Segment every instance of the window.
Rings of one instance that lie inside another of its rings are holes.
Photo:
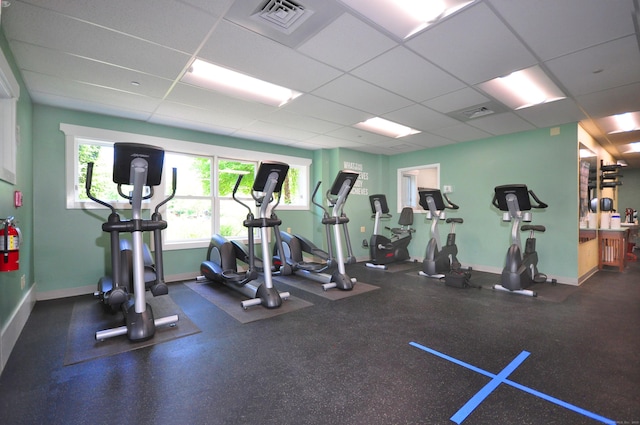
[[[412,208],[417,212],[426,212],[418,204],[419,199],[418,192],[419,188],[440,188],[439,164],[430,164],[421,166],[398,169],[398,175],[397,180],[398,184],[397,191],[398,195],[397,204],[399,213],[403,207],[408,206]]]
[[[214,202],[211,183],[212,179],[212,158],[171,152],[166,152],[163,173],[164,197],[170,196],[172,188],[172,169],[177,168],[177,181],[175,197],[166,205],[166,213],[162,216],[169,224],[163,236],[163,241],[168,244],[185,243],[192,241],[208,241],[212,235],[214,226],[212,213]]]
[[[0,179],[4,180],[10,183],[16,184],[16,176],[17,170],[16,165],[18,130],[16,123],[16,111],[17,103],[20,93],[20,87],[11,70],[4,54],[0,50]]]
[[[232,194],[238,175],[244,175],[236,196],[257,213],[253,199],[250,192],[260,159],[266,157],[264,153],[220,147],[105,130],[61,124],[60,128],[66,134],[67,188],[67,209],[86,208],[99,209],[104,207],[88,199],[85,193],[86,170],[88,162],[95,162],[92,183],[92,195],[111,203],[119,209],[129,208],[129,203],[118,195],[116,185],[112,182],[113,158],[113,143],[117,141],[149,144],[165,148],[162,185],[155,189],[154,199],[143,204],[143,208],[156,205],[172,192],[172,168],[177,168],[176,196],[161,209],[161,213],[168,226],[163,235],[164,249],[176,249],[206,247],[212,234],[219,233],[230,239],[247,239],[247,230],[242,223],[248,212],[246,208],[233,200]],[[268,155],[269,159],[285,162],[290,165],[278,209],[309,209],[309,173],[310,159],[272,155]],[[260,235],[257,231],[255,235],[259,240]]]

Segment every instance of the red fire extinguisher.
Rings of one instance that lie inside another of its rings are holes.
[[[14,271],[19,269],[19,249],[21,242],[21,233],[19,228],[15,226],[15,221],[14,217],[9,217],[3,220],[3,226],[0,230],[0,272],[5,272]]]

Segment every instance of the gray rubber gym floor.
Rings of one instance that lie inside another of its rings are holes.
[[[340,299],[330,299],[287,285],[280,286],[294,297],[313,305],[244,324],[184,284],[171,284],[170,296],[200,332],[127,351],[64,366],[74,305],[97,302],[89,297],[38,302],[0,378],[0,423],[5,424],[483,424],[640,424],[640,265],[632,262],[624,273],[601,271],[579,287],[541,287],[538,299],[492,291],[496,276],[474,271],[472,279],[484,289],[456,289],[416,275],[417,268],[389,272],[370,270],[359,264],[348,267],[348,274],[379,289]]]

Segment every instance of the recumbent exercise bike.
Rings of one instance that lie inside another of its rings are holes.
[[[386,270],[388,264],[404,261],[410,258],[408,247],[412,238],[412,234],[415,230],[411,228],[413,221],[413,209],[410,207],[404,207],[401,212],[398,222],[399,228],[384,227],[392,233],[390,238],[380,234],[381,219],[388,219],[392,217],[384,194],[376,194],[369,197],[372,212],[374,221],[374,228],[373,233],[368,244],[369,249],[370,261],[366,263],[366,267],[378,269]],[[365,239],[363,246],[367,245]]]

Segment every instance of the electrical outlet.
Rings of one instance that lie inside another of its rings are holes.
[[[453,191],[453,186],[449,185],[444,185],[443,188],[444,193],[452,193]]]
[[[365,233],[366,229],[365,230],[365,226],[361,226],[360,231],[362,232],[360,233]]]
[[[291,233],[291,228],[289,227],[287,227],[286,231],[287,233]]]
[[[26,285],[26,276],[23,274],[21,277],[21,290],[24,290]]]

